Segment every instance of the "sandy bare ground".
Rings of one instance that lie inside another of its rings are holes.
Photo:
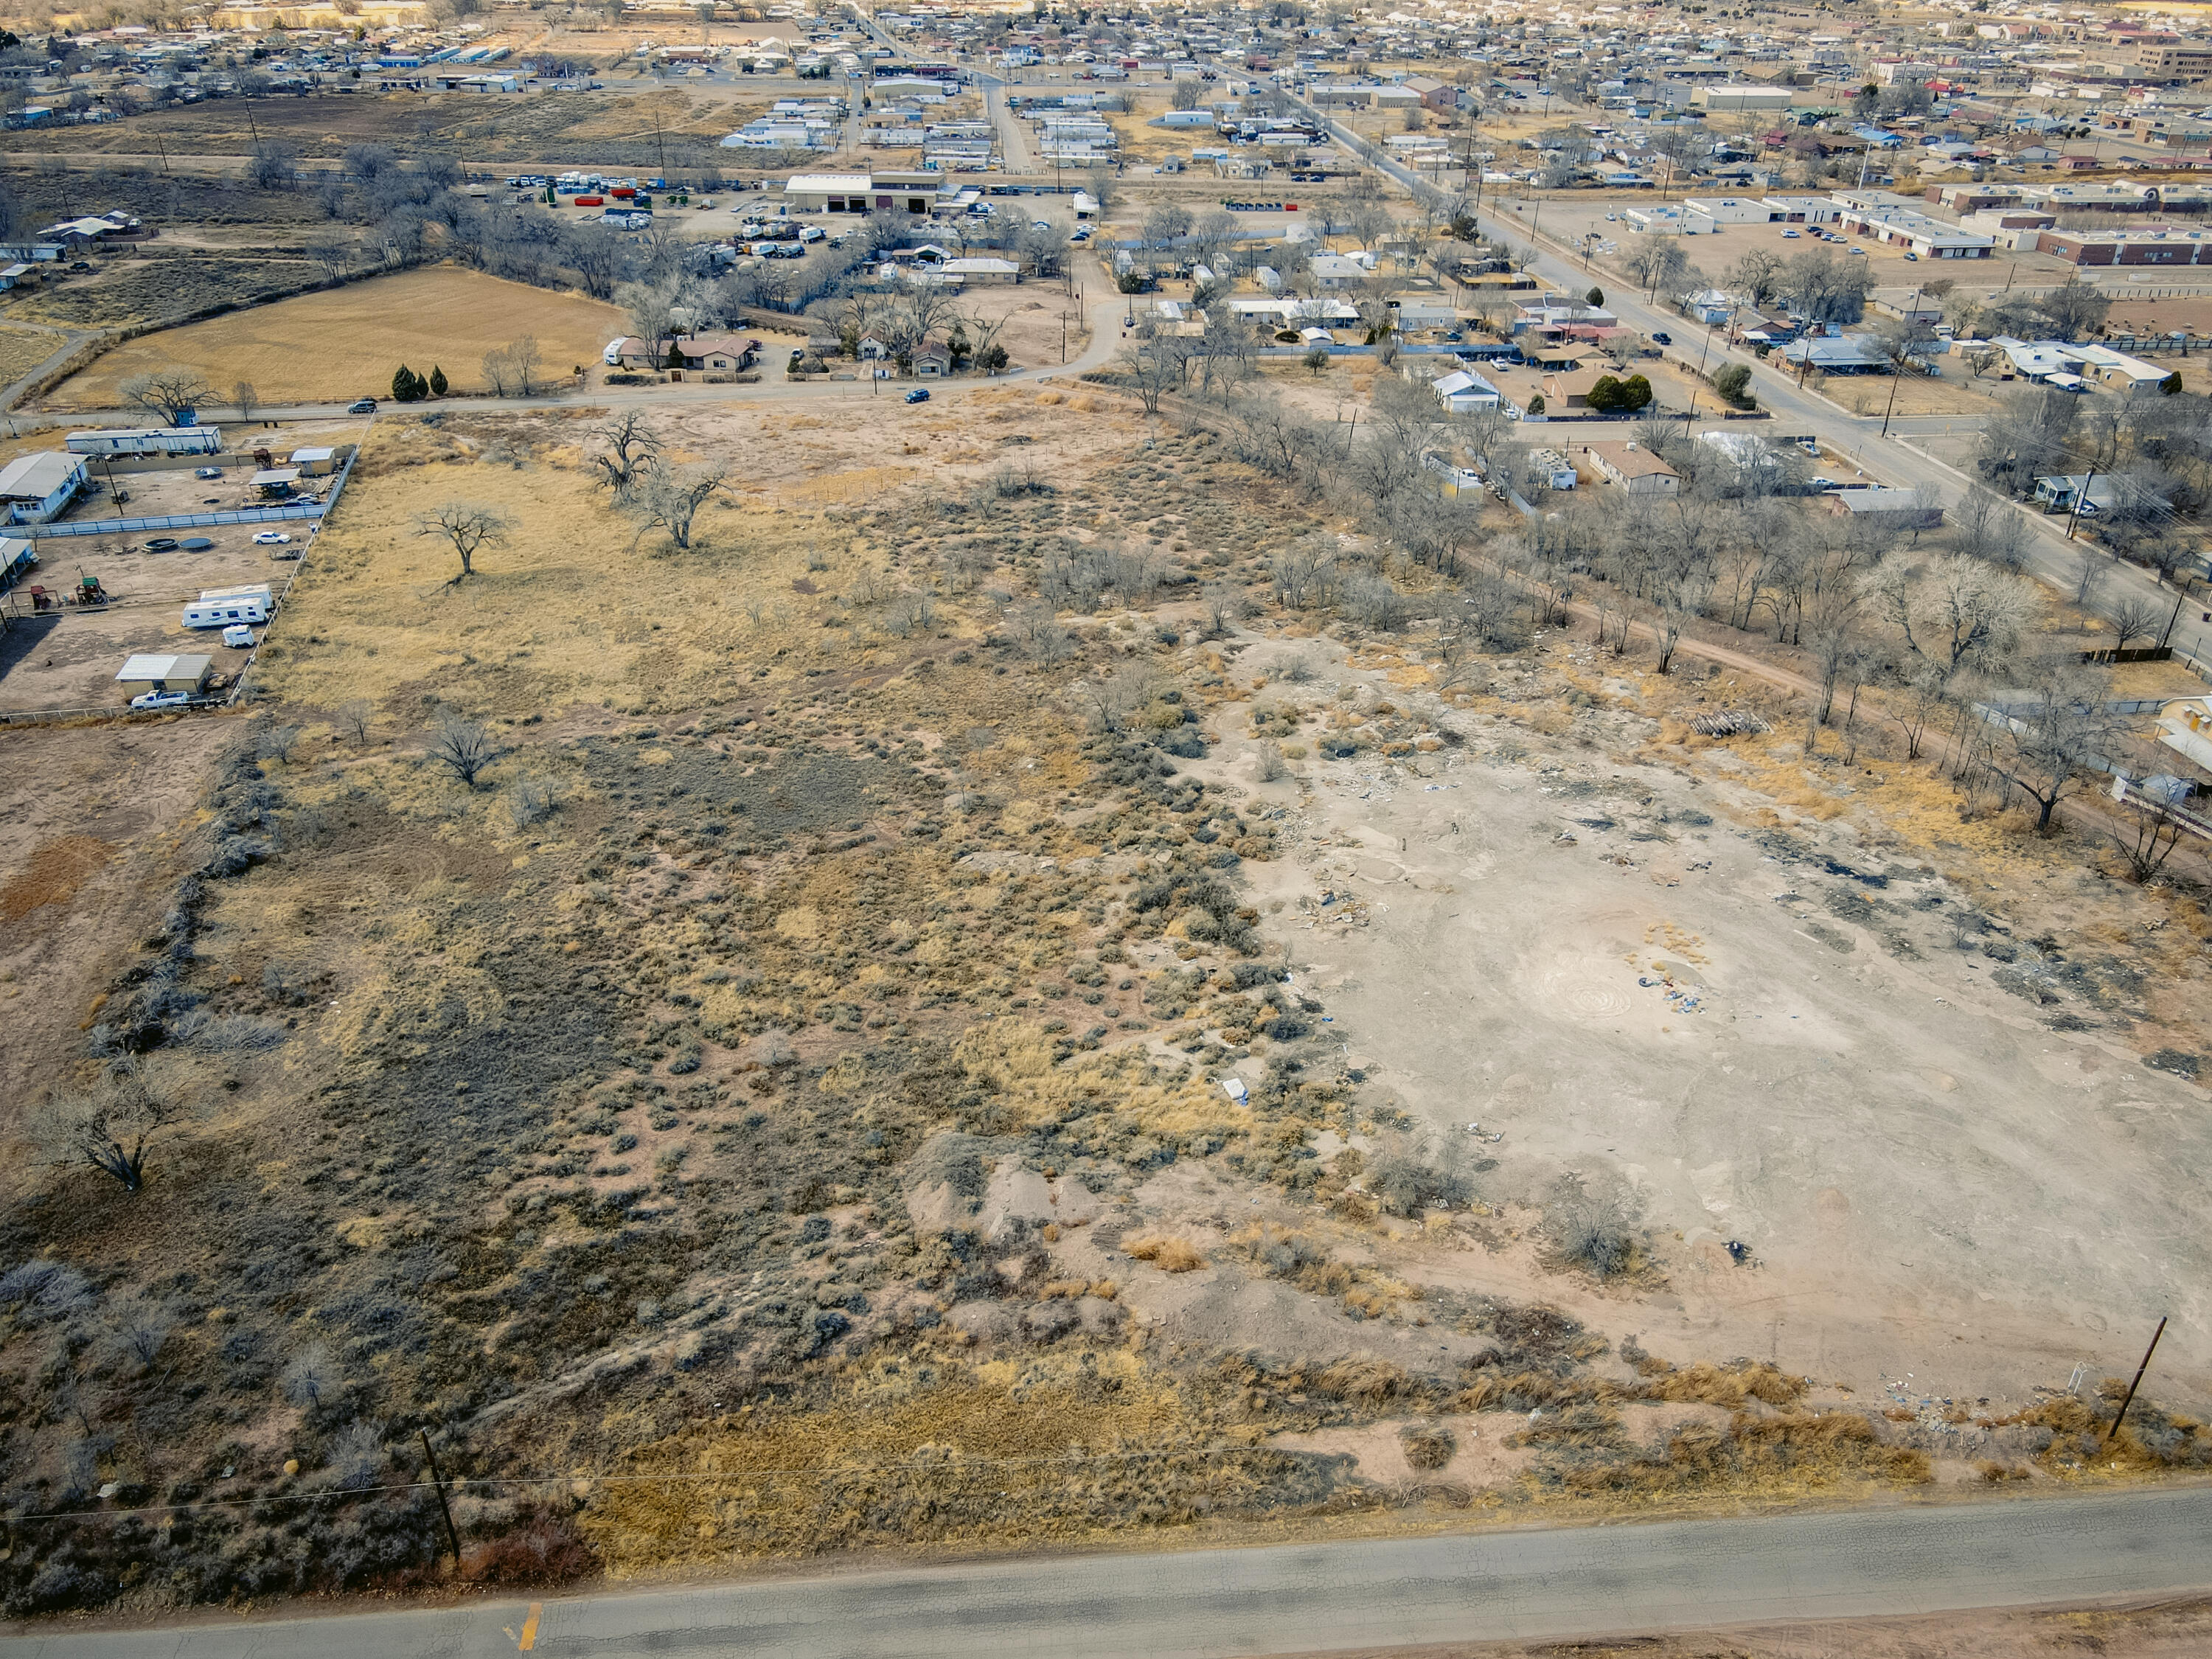
[[[1599,695],[1557,738],[1509,717],[1434,713],[1469,734],[1465,748],[1401,758],[1302,762],[1305,775],[1255,791],[1297,805],[1304,837],[1295,858],[1252,872],[1283,910],[1267,923],[1334,1016],[1348,1060],[1392,1085],[1418,1121],[1480,1156],[1485,1195],[1508,1204],[1537,1200],[1564,1172],[1630,1196],[1660,1241],[1667,1285],[1642,1295],[1579,1290],[1540,1269],[1527,1239],[1502,1238],[1495,1252],[1442,1250],[1413,1273],[1437,1285],[1558,1301],[1599,1329],[1669,1353],[1751,1356],[1867,1394],[2002,1406],[2071,1373],[2130,1370],[2157,1317],[2174,1314],[2159,1366],[2169,1394],[2212,1395],[2203,1328],[2204,1196],[2190,1174],[2209,1150],[2197,1086],[2143,1066],[2127,1010],[2142,991],[2044,1008],[1993,983],[2002,964],[1957,940],[1958,916],[2017,917],[2021,936],[2047,933],[2087,975],[2127,972],[2124,940],[2153,936],[2158,902],[2088,872],[2020,887],[2027,873],[1971,857],[1961,842],[1920,848],[1847,799],[1781,815],[1735,753],[1708,750],[1693,768],[1651,763],[1646,681],[1578,646],[1508,664],[1500,696],[1566,669]],[[1390,696],[1409,711],[1436,707],[1398,671],[1350,668],[1339,652],[1280,644],[1250,653],[1256,670],[1296,649],[1326,666],[1311,684],[1267,694],[1310,707]],[[1231,740],[1194,770],[1249,783],[1249,748]]]

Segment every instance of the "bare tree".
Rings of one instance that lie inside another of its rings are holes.
[[[337,728],[347,737],[356,748],[365,746],[374,718],[374,708],[367,699],[356,698],[348,702],[337,710],[334,718]]]
[[[2033,665],[2028,685],[2005,698],[1989,769],[2037,805],[2036,832],[2048,834],[2059,800],[2087,777],[2104,769],[2106,755],[2124,735],[2123,723],[2106,708],[2100,677],[2056,656]]]
[[[603,471],[605,480],[620,498],[628,495],[641,473],[655,465],[660,452],[660,441],[641,411],[632,409],[599,429],[598,435],[608,447],[608,453],[593,454],[591,460]]]
[[[659,366],[663,348],[670,335],[676,298],[676,284],[627,283],[616,291],[615,300],[625,308],[636,337],[647,343],[653,366]]]
[[[335,284],[343,280],[354,268],[356,247],[349,238],[328,234],[311,239],[304,249],[309,259],[321,267],[326,283]]]
[[[640,526],[635,544],[656,526],[665,530],[676,549],[690,550],[694,517],[704,502],[726,489],[727,464],[714,463],[678,471],[659,465],[643,472],[627,504]]]
[[[483,724],[448,712],[440,716],[425,757],[448,769],[467,787],[473,789],[480,774],[499,757],[501,751],[488,729]]]
[[[533,335],[524,335],[509,343],[507,349],[507,357],[517,380],[520,395],[526,397],[532,395],[534,383],[543,362],[542,349]]]
[[[126,401],[160,416],[165,425],[176,425],[212,398],[212,390],[206,380],[195,370],[173,366],[125,380],[118,389]]]
[[[233,400],[239,411],[239,418],[241,422],[251,422],[259,404],[258,391],[252,381],[242,378],[234,382],[233,389]]]
[[[1120,733],[1127,725],[1130,717],[1151,703],[1157,690],[1157,675],[1142,665],[1130,664],[1095,680],[1080,680],[1070,688],[1070,696],[1096,730],[1109,734]]]
[[[473,574],[473,557],[485,546],[504,545],[512,530],[514,522],[503,510],[489,505],[453,501],[416,517],[414,532],[418,535],[441,535],[448,540],[462,567],[450,585],[456,585]]]
[[[1905,554],[1893,553],[1865,578],[1865,593],[1876,611],[1895,625],[1911,652],[1934,662],[1947,677],[1959,668],[2002,656],[2017,641],[2033,607],[2032,592],[2024,580],[1960,554],[1940,557],[1917,569]]]
[[[291,190],[297,184],[299,153],[295,146],[272,138],[255,144],[249,154],[248,175],[258,188],[264,190]]]
[[[1180,387],[1184,378],[1187,353],[1179,337],[1160,336],[1147,339],[1139,339],[1125,347],[1121,356],[1121,367],[1132,382],[1146,414],[1157,414],[1164,395]]]
[[[89,1165],[114,1178],[131,1194],[142,1189],[149,1143],[182,1121],[186,1114],[177,1092],[137,1060],[113,1063],[88,1092],[50,1097],[33,1111],[33,1135],[50,1165]]]
[[[2157,635],[2165,620],[2168,607],[2148,598],[2130,594],[2118,600],[2107,617],[2114,629],[2114,649],[2124,652],[2131,640],[2150,638]]]
[[[2108,833],[2128,866],[2130,878],[2139,884],[2150,883],[2160,872],[2177,846],[2185,829],[2166,804],[2131,794],[2121,809],[2119,825]]]

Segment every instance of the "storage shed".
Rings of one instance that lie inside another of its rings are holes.
[[[212,672],[214,658],[204,654],[143,653],[130,655],[115,678],[128,696],[151,690],[203,690]]]

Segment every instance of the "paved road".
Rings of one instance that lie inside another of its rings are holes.
[[[1163,1554],[1130,1554],[863,1573],[544,1601],[498,1598],[448,1609],[391,1611],[307,1620],[204,1620],[156,1630],[0,1638],[0,1659],[456,1659],[526,1650],[556,1659],[635,1655],[775,1656],[775,1659],[1174,1659],[1503,1638],[1543,1639],[1800,1620],[1908,1614],[2154,1595],[2212,1587],[2212,1486],[2132,1495],[1846,1510],[1832,1514],[1633,1526],[1474,1533],[1444,1538]]]

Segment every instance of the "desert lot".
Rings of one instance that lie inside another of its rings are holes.
[[[423,374],[441,365],[457,392],[482,388],[481,358],[526,334],[538,337],[547,377],[566,376],[575,365],[595,366],[606,343],[628,326],[617,308],[574,295],[558,294],[454,268],[435,267],[364,281],[145,336],[119,346],[55,389],[47,402],[58,410],[104,410],[121,407],[120,384],[134,376],[173,365],[198,370],[227,402],[230,387],[240,378],[252,381],[264,403],[334,402],[367,396],[389,398],[393,373],[403,362]]]
[[[16,1098],[70,1079],[72,1042],[148,1044],[192,1110],[128,1206],[99,1173],[14,1162],[0,1199],[0,1246],[81,1265],[98,1310],[157,1310],[177,1389],[86,1394],[109,1479],[274,1498],[396,1468],[386,1424],[432,1426],[471,1489],[462,1524],[630,1576],[752,1557],[1358,1525],[2151,1478],[2212,1458],[2186,1407],[2212,1401],[2203,1310],[2212,1206],[2203,1190],[2205,916],[2187,892],[2122,883],[2090,840],[2037,841],[1891,751],[1877,695],[1808,754],[1802,706],[1722,641],[1691,642],[1666,676],[1571,629],[1511,621],[1475,660],[1443,653],[1432,621],[1372,627],[1281,596],[1285,570],[1319,552],[1471,605],[1338,514],[1107,389],[1000,386],[930,404],[708,405],[652,413],[672,469],[757,457],[677,540],[595,481],[605,410],[466,408],[380,418],[259,659],[251,710],[113,729],[211,780],[201,811],[116,818],[110,751],[15,732],[0,884],[34,922],[44,1025]],[[141,1554],[217,1600],[252,1570],[257,1594],[375,1583],[364,1526],[422,1555],[438,1523],[429,1504],[371,1493],[288,1529],[249,1515],[235,1539],[87,1537],[84,1571],[118,1577]],[[2094,1407],[2068,1382],[2124,1374],[2169,1310],[2156,1387],[2113,1454],[2086,1457]],[[468,578],[417,515],[453,501],[500,515]],[[23,1437],[22,1480],[59,1492],[83,1426],[56,1418]],[[556,1471],[557,1504],[495,1485]],[[1690,721],[1725,709],[1744,730],[1715,739]],[[1517,527],[1484,505],[1483,546]],[[137,887],[99,884],[129,854]]]

